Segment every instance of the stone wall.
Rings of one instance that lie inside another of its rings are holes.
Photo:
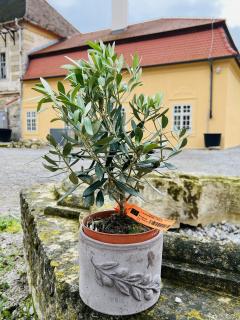
[[[2,38],[0,36],[0,52],[5,52],[6,54],[7,78],[0,80],[0,108],[8,111],[8,118],[9,128],[11,128],[13,133],[11,138],[14,140],[18,140],[21,135],[21,80],[28,63],[28,55],[33,51],[51,44],[57,40],[58,36],[28,23],[21,24],[22,30],[18,30],[15,34],[15,43],[8,34],[7,36],[6,46]],[[12,104],[7,104],[16,97],[20,98]],[[21,42],[20,39],[20,32],[21,34]],[[13,27],[16,28],[15,24]]]
[[[65,319],[78,320],[122,320],[127,317],[112,317],[100,314],[92,310],[80,300],[78,287],[79,275],[78,254],[79,222],[89,211],[85,209],[56,206],[56,185],[43,185],[22,192],[21,200],[22,225],[24,233],[24,248],[29,284],[36,312],[40,320],[61,320]],[[238,246],[232,244],[222,245],[214,241],[202,241],[170,232],[164,235],[163,266],[162,270],[163,282],[160,299],[154,307],[142,313],[126,318],[130,320],[183,320],[190,319],[194,320],[213,319],[235,320],[239,319],[240,309],[239,297],[233,297],[225,292],[239,296],[240,281],[239,274],[240,251]]]
[[[129,201],[136,204],[159,216],[177,220],[176,226],[180,226],[180,223],[194,226],[203,225],[225,221],[227,222],[240,224],[240,179],[231,177],[195,175],[171,173],[163,175],[156,174],[152,174],[147,177],[149,184],[145,182],[141,192],[144,200],[134,197]],[[69,201],[74,203],[75,206],[80,203],[81,195],[86,186],[83,185],[80,189],[73,194],[70,198],[67,198],[60,203],[69,206]],[[71,185],[68,179],[63,182],[61,187],[57,191],[60,197],[70,189]],[[114,207],[114,203],[106,203],[104,207]]]
[[[144,184],[143,195],[144,201],[140,199],[132,199],[133,203],[138,203],[141,207],[145,208],[154,213],[163,217],[172,218],[177,220],[178,224],[181,223],[195,226],[224,221],[226,221],[240,224],[240,179],[231,177],[217,176],[192,175],[180,174],[167,174],[165,175],[150,175],[148,179],[150,184],[154,187],[154,189],[146,183]]]

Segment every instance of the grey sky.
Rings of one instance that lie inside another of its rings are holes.
[[[152,19],[171,17],[191,17],[226,18],[232,35],[239,48],[240,48],[240,20],[239,16],[240,4],[240,0],[158,0],[129,0],[129,24],[135,23]],[[57,9],[68,20],[83,33],[109,28],[111,24],[111,0],[49,0],[49,3]]]

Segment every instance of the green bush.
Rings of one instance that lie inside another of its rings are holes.
[[[97,43],[89,42],[88,60],[71,61],[71,64],[63,66],[69,71],[66,80],[71,84],[71,89],[67,91],[62,82],[58,82],[58,90],[54,91],[45,80],[41,78],[41,82],[34,89],[44,95],[37,106],[39,111],[43,103],[52,103],[56,113],[56,118],[51,121],[61,121],[72,131],[72,135],[64,136],[64,147],[58,145],[53,136],[49,135],[48,140],[53,149],[44,158],[47,163],[43,165],[52,172],[60,171],[69,173],[69,178],[74,186],[66,195],[68,195],[83,183],[89,184],[82,195],[87,206],[96,203],[99,207],[103,205],[106,194],[120,205],[120,213],[124,214],[124,203],[132,196],[140,196],[141,186],[147,182],[144,175],[162,168],[172,168],[169,159],[178,154],[187,143],[185,129],[176,134],[167,129],[168,122],[167,109],[162,106],[162,95],[158,93],[151,97],[142,94],[138,95],[132,93],[136,88],[142,85],[140,79],[142,71],[139,64],[138,56],[134,55],[131,66],[127,66],[122,55],[118,56],[115,51],[114,45],[106,45],[101,42]],[[91,160],[90,165],[76,171],[73,166],[80,160]],[[126,117],[126,108],[131,110],[131,117]],[[155,129],[150,132],[148,126]]]

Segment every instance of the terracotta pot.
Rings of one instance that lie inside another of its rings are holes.
[[[86,217],[83,221],[83,225],[82,225],[84,233],[91,238],[98,241],[106,243],[117,244],[125,244],[138,243],[146,241],[151,239],[155,237],[159,232],[158,230],[152,229],[146,232],[135,234],[111,234],[100,232],[94,231],[87,227],[88,222],[94,220],[98,218],[104,218],[117,213],[113,210],[107,210],[109,211],[104,211],[92,214]]]
[[[80,229],[79,261],[80,265],[79,290],[81,298],[86,305],[99,312],[110,315],[129,315],[141,312],[153,306],[158,300],[160,295],[161,271],[163,239],[163,233],[153,230],[140,234],[120,235],[122,234],[107,234],[94,231],[86,227],[88,221],[96,218],[109,216],[115,211],[104,211],[85,218]]]

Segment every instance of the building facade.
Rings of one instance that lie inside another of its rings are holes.
[[[27,67],[28,61],[28,55],[35,50],[43,48],[78,32],[74,27],[70,24],[60,15],[44,0],[17,0],[13,1],[5,0],[0,0],[0,5],[1,9],[0,14],[0,128],[10,128],[12,131],[12,140],[18,140],[21,135],[21,97],[22,85],[21,81]],[[47,20],[50,14],[52,18],[50,22]]]
[[[58,80],[63,80],[65,75],[64,70],[59,67],[67,63],[65,55],[74,59],[87,58],[86,40],[102,40],[106,42],[116,42],[116,51],[123,54],[129,64],[132,56],[136,51],[141,58],[141,64],[143,68],[143,86],[138,90],[148,95],[152,95],[158,92],[162,92],[164,97],[164,106],[168,108],[169,130],[177,131],[184,127],[189,131],[189,148],[204,148],[204,134],[221,134],[221,147],[226,148],[240,145],[240,70],[238,57],[239,53],[231,37],[224,20],[192,19],[161,19],[130,26],[120,32],[115,33],[110,30],[106,30],[94,33],[78,35],[34,53],[30,57],[30,63],[23,81],[22,130],[23,138],[32,138],[45,139],[48,133],[63,129],[62,123],[58,122],[51,123],[50,120],[55,117],[51,106],[45,108],[37,115],[36,110],[36,102],[40,97],[31,89],[38,80],[40,76],[46,78],[53,87],[57,85]],[[33,128],[28,124],[32,121],[37,124]]]

